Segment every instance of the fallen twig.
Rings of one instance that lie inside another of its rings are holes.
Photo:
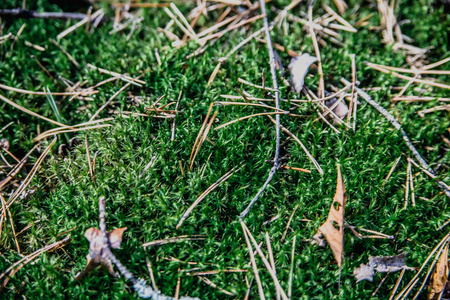
[[[396,129],[400,131],[404,140],[415,157],[419,162],[423,169],[427,170],[431,175],[435,176],[434,172],[429,166],[426,161],[425,161],[411,142],[406,133],[402,128],[399,122],[385,109],[376,102],[366,93],[359,88],[355,87],[356,92],[365,100],[371,105],[379,111]],[[450,189],[438,182],[440,186],[444,191],[449,198],[450,196]],[[343,78],[340,81],[347,85],[352,83]]]
[[[261,13],[264,15],[264,27],[270,59],[270,66],[273,84],[273,88],[275,91],[275,107],[280,110],[280,103],[277,79],[276,68],[276,63],[275,56],[270,35],[269,22],[268,24],[265,2],[264,0],[260,0]],[[280,140],[280,116],[278,113],[276,116],[276,140],[275,153],[273,161],[274,163],[264,184],[250,202],[246,209],[240,214],[240,219],[243,219],[248,213],[254,204],[259,198],[262,193],[270,182],[279,167]]]

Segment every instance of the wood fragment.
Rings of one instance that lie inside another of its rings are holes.
[[[289,226],[296,211],[298,207],[298,203],[294,208],[294,209],[291,215],[284,231],[282,236],[280,240],[281,242],[285,239]],[[290,296],[289,297],[290,299]]]

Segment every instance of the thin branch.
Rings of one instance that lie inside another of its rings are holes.
[[[20,7],[15,9],[4,9],[0,10],[0,16],[10,16],[18,18],[24,18],[28,19],[30,18],[51,19],[74,20],[82,20],[86,18],[86,14],[81,13],[65,12],[45,12],[39,13],[35,11],[22,9]]]
[[[404,140],[415,157],[418,161],[422,168],[427,171],[435,177],[434,171],[430,168],[428,164],[422,157],[414,146],[411,142],[406,133],[402,128],[399,122],[385,109],[376,102],[366,93],[359,88],[355,87],[356,92],[365,100],[371,105],[379,111],[396,129],[400,131]],[[450,190],[446,186],[439,182],[438,181],[439,186],[443,189],[447,196],[450,197]],[[347,85],[352,84],[345,79],[343,77],[340,81]]]
[[[270,66],[273,84],[273,88],[275,91],[275,107],[280,110],[280,103],[278,87],[276,69],[276,63],[275,56],[270,35],[270,31],[267,16],[265,2],[264,0],[260,0],[261,14],[264,15],[263,22],[264,20],[264,28],[266,36],[268,50],[270,58]],[[276,142],[274,160],[273,158],[274,164],[270,171],[265,183],[263,185],[251,201],[247,208],[240,214],[240,219],[243,219],[248,213],[272,179],[276,172],[279,167],[280,140],[280,116],[278,113],[276,116]]]

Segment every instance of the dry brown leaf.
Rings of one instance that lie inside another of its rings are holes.
[[[338,167],[337,182],[336,191],[330,210],[328,217],[325,223],[319,228],[319,232],[323,234],[328,242],[334,255],[336,260],[339,267],[342,265],[343,247],[344,219],[344,209],[347,199],[345,187],[343,182],[341,173],[339,165]]]
[[[76,280],[81,280],[86,275],[92,271],[99,266],[105,267],[112,276],[117,277],[117,275],[114,271],[111,261],[107,255],[103,251],[103,239],[102,234],[100,229],[93,227],[86,230],[85,235],[90,244],[90,252],[87,256],[87,264],[84,270],[78,273],[75,277]],[[109,240],[110,247],[117,249],[119,250],[122,239],[123,234],[127,227],[123,227],[125,228],[120,228],[107,232],[107,236]]]
[[[445,287],[447,282],[448,272],[448,251],[449,245],[448,242],[443,251],[435,268],[435,270],[432,276],[432,288],[428,297],[428,299],[435,299],[439,298],[439,296],[443,291]]]
[[[399,271],[404,269],[409,270],[415,269],[406,265],[406,253],[402,253],[395,256],[385,256],[369,257],[369,261],[367,265],[366,264],[362,264],[357,268],[353,271],[353,273],[357,280],[357,282],[364,280],[372,281],[375,271],[381,273],[394,272]]]

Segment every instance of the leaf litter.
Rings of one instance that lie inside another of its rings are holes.
[[[376,272],[380,273],[395,272],[400,271],[404,269],[409,270],[415,269],[406,265],[406,253],[402,253],[395,256],[383,256],[369,257],[369,261],[368,264],[362,264],[352,272],[356,278],[358,283],[359,282],[364,280],[373,281],[373,277]]]
[[[330,210],[328,217],[325,223],[321,225],[316,235],[314,235],[312,243],[321,246],[325,246],[325,243],[322,238],[323,235],[328,242],[339,267],[340,269],[342,265],[343,253],[344,225],[345,206],[347,199],[346,191],[341,174],[340,166],[338,164],[337,182],[336,191]]]

